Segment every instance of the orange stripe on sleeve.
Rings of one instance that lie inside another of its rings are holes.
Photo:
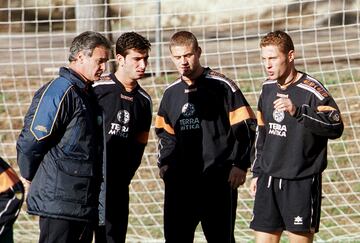
[[[13,170],[10,167],[4,171],[0,174],[0,193],[7,191],[7,190],[18,182],[19,182],[19,178]]]
[[[155,128],[162,129],[163,129],[170,134],[174,135],[175,134],[174,130],[170,125],[166,123],[164,117],[160,116],[156,116],[155,123]]]
[[[259,111],[257,111],[257,124],[260,126],[264,126],[265,124],[262,113]]]
[[[319,112],[330,111],[337,110],[333,107],[329,106],[318,106],[317,109]]]
[[[244,106],[230,112],[229,114],[230,124],[233,125],[241,122],[247,119],[251,119],[249,118],[255,119],[255,117],[254,113],[250,107],[248,106]]]

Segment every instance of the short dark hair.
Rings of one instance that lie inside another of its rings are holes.
[[[170,43],[169,48],[171,53],[171,48],[174,46],[192,46],[195,51],[199,46],[198,43],[196,36],[192,33],[188,31],[179,31],[172,35],[172,36],[170,39]]]
[[[111,44],[109,40],[101,34],[97,32],[91,31],[85,31],[74,38],[71,44],[70,49],[70,54],[68,59],[70,62],[76,60],[76,56],[80,51],[84,51],[84,54],[91,57],[95,48],[101,46],[105,47],[107,50],[111,50]]]
[[[141,35],[135,32],[127,32],[125,33],[121,34],[116,43],[116,54],[119,54],[125,57],[128,53],[128,50],[133,49],[143,52],[144,51],[148,51],[151,49],[151,45],[148,39],[147,39]]]
[[[261,39],[260,46],[260,47],[264,47],[269,45],[273,45],[278,47],[280,51],[286,54],[290,52],[288,51],[295,50],[294,45],[292,40],[290,36],[286,33],[283,31],[277,30],[273,32],[270,32],[265,36]]]

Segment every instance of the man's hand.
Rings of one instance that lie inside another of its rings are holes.
[[[233,189],[237,189],[239,186],[244,184],[246,179],[246,174],[247,172],[242,170],[239,168],[235,166],[233,166],[230,172],[229,176],[228,181]]]
[[[249,190],[250,190],[250,193],[252,197],[255,197],[256,192],[257,188],[257,185],[258,177],[254,177],[256,178],[252,178]]]
[[[161,167],[160,168],[159,174],[160,178],[164,179],[164,176],[168,168],[168,165],[164,165]]]
[[[24,196],[25,200],[26,199],[28,194],[31,183],[32,182],[22,177],[20,177],[20,179],[24,187],[25,198]]]
[[[274,108],[275,110],[287,112],[292,116],[295,114],[296,110],[296,106],[292,103],[291,99],[283,97],[276,99],[273,104],[274,104]]]

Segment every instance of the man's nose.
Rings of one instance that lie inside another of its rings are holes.
[[[265,60],[264,63],[265,61],[265,66],[266,68],[270,68],[271,67],[271,63],[270,60]]]
[[[144,60],[142,60],[139,62],[139,66],[143,69],[145,69],[147,65],[147,62]]]
[[[183,56],[181,58],[181,64],[183,64],[187,63],[187,58]]]
[[[104,71],[106,70],[106,63],[105,62],[100,64],[100,69]]]

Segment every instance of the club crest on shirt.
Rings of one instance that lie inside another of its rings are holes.
[[[273,117],[275,121],[279,122],[279,123],[283,121],[285,117],[285,115],[284,111],[280,111],[275,109],[273,112]]]
[[[130,113],[128,111],[124,110],[120,110],[119,112],[118,110],[117,117],[118,121],[122,124],[126,124],[129,123],[130,119]]]
[[[332,111],[330,115],[330,117],[333,121],[338,122],[341,120],[339,113],[336,111]]]
[[[189,117],[192,116],[195,112],[195,107],[194,105],[190,103],[187,103],[183,105],[182,109],[182,113],[185,117]]]
[[[127,138],[129,133],[129,126],[128,124],[130,120],[130,114],[128,111],[124,110],[119,110],[116,117],[119,123],[112,122],[110,125],[110,129],[108,133],[108,134],[118,136],[123,138]]]
[[[180,127],[181,131],[191,130],[195,130],[200,129],[200,121],[198,117],[194,117],[195,111],[195,107],[194,105],[190,103],[185,103],[187,104],[184,104],[181,111],[184,117],[184,118],[179,120]]]

